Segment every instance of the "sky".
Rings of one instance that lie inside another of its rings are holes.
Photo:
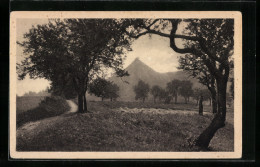
[[[124,62],[124,69],[137,57],[143,62],[158,72],[164,73],[165,72],[172,72],[177,71],[178,62],[178,58],[179,54],[173,51],[170,47],[169,38],[162,37],[157,35],[145,35],[135,40],[132,45],[132,51],[128,52],[126,56],[127,56]],[[43,79],[30,79],[28,75],[24,80],[17,80],[17,96],[21,96],[25,93],[31,91],[38,92],[45,89],[51,83],[47,80]],[[44,24],[48,23],[48,19],[17,19],[17,41],[21,42],[24,41],[23,35],[27,32],[29,32],[29,29],[34,25],[40,24]],[[19,64],[23,58],[23,48],[17,45],[16,50],[17,50],[16,59]],[[181,42],[176,41],[177,44]]]

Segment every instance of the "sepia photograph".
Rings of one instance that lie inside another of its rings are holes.
[[[162,159],[240,158],[242,154],[242,17],[240,12],[217,12],[157,11],[131,12],[127,11],[109,12],[31,12],[12,12],[10,18],[10,127],[9,132],[10,156],[15,159],[25,158],[34,159]]]

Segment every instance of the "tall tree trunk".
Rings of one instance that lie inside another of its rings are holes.
[[[210,142],[217,130],[225,126],[226,112],[226,94],[227,80],[223,78],[217,80],[217,90],[218,94],[217,99],[218,106],[217,109],[217,113],[214,117],[211,123],[202,133],[196,140],[195,145],[203,148],[207,148],[208,147]]]
[[[156,100],[154,96],[154,103],[156,103]]]
[[[212,97],[212,111],[213,113],[217,113],[217,101],[216,92],[214,95],[212,95],[211,99]]]
[[[210,97],[209,99],[209,106],[211,106],[211,101],[212,101]]]
[[[84,105],[83,107],[83,101],[84,97],[82,96],[84,96],[82,92],[81,92],[79,93],[78,94],[78,111],[79,113],[83,113],[84,111],[84,107],[83,109]]]
[[[203,115],[203,96],[201,96],[199,102],[199,115]]]
[[[210,86],[209,90],[211,94],[212,109],[212,112],[215,113],[217,112],[217,96],[216,98],[217,94],[216,91],[215,86],[211,87]]]
[[[84,96],[84,104],[83,102],[84,106],[84,112],[87,112],[88,111],[87,106],[86,94],[85,92],[83,98]]]
[[[177,99],[178,97],[176,93],[175,98],[175,104],[177,104]]]

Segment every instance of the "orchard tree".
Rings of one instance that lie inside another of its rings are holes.
[[[156,97],[157,99],[160,95],[162,88],[157,85],[154,85],[151,89],[151,94],[153,95],[154,99],[154,103],[156,103]]]
[[[199,58],[207,68],[209,73],[215,78],[217,89],[217,112],[209,126],[205,129],[195,141],[195,145],[206,149],[217,130],[225,126],[226,114],[226,98],[227,84],[229,76],[231,62],[230,62],[234,45],[234,19],[133,19],[131,20],[125,20],[124,25],[128,25],[126,31],[131,37],[136,38],[148,34],[155,34],[169,39],[171,48],[176,52],[182,54],[191,54],[197,58]],[[182,48],[176,44],[176,39],[180,40],[184,43]],[[179,27],[186,27],[184,33],[178,33]]]
[[[200,95],[200,89],[199,88],[195,88],[193,92],[193,95],[192,96],[195,101],[196,99],[196,106],[197,106],[199,101]]]
[[[172,95],[174,98],[175,96],[175,104],[177,103],[178,93],[179,93],[179,89],[181,86],[181,81],[177,79],[172,80],[171,82],[167,83],[167,90],[171,96]]]
[[[189,100],[189,97],[191,97],[193,93],[192,86],[193,85],[190,81],[186,80],[182,81],[181,82],[180,92],[179,90],[181,96],[182,95],[184,97],[185,101],[186,105]]]
[[[106,98],[110,97],[108,95],[108,93],[107,88],[110,83],[108,83],[110,82],[102,78],[98,78],[96,79],[92,82],[89,85],[89,92],[90,94],[94,94],[95,96],[100,97],[102,101]]]
[[[183,70],[189,74],[191,76],[197,78],[199,82],[207,87],[211,94],[212,106],[212,112],[215,113],[217,112],[217,100],[216,83],[215,78],[209,71],[207,67],[203,62],[202,59],[198,58],[195,56],[191,54],[186,54],[183,56],[179,57],[179,66],[178,68]]]
[[[168,97],[169,97],[169,91],[168,93],[165,89],[161,88],[159,92],[159,97],[158,95],[159,101],[165,100],[164,101],[165,103],[170,103],[171,98],[169,98]],[[168,98],[169,99],[169,102],[167,102],[166,98],[167,99]]]
[[[107,89],[108,98],[110,98],[110,101],[113,101],[114,98],[114,100],[117,99],[119,96],[119,88],[117,84],[110,82],[109,83],[107,86],[107,87],[106,91]]]
[[[88,87],[88,83],[92,80],[96,73],[100,72],[102,66],[115,69],[117,75],[121,77],[128,74],[122,69],[123,56],[130,48],[129,46],[130,42],[129,37],[126,36],[125,27],[122,27],[121,21],[116,19],[62,19],[64,20],[55,19],[53,20],[49,20],[48,24],[33,26],[24,36],[25,40],[16,42],[25,50],[23,56],[25,57],[21,64],[17,64],[17,71],[19,79],[23,79],[28,73],[31,78],[44,78],[52,82],[58,80],[57,76],[64,74],[64,79],[68,73],[69,74],[73,83],[73,86],[77,93],[78,97],[78,112],[87,112],[87,104],[85,94]]]
[[[135,88],[133,88],[136,95],[135,98],[136,100],[141,99],[142,99],[143,103],[148,96],[148,94],[150,90],[149,84],[148,84],[141,80],[139,80],[138,84],[133,87]]]
[[[53,79],[50,85],[50,90],[49,90],[52,95],[56,95],[58,96],[65,97],[67,99],[72,99],[77,97],[77,93],[73,85],[73,82],[71,78],[70,74],[60,74],[53,78]]]

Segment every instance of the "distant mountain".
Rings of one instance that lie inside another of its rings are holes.
[[[108,80],[113,82],[119,86],[120,91],[118,100],[125,101],[134,101],[135,99],[135,94],[133,90],[133,86],[137,84],[139,80],[142,80],[150,85],[151,88],[154,85],[158,85],[164,88],[166,87],[166,84],[174,79],[185,80],[190,80],[193,84],[193,88],[198,87],[202,87],[202,86],[197,80],[193,78],[188,76],[187,74],[182,71],[173,72],[161,73],[155,71],[144,63],[138,58],[136,58],[126,69],[130,75],[130,76],[120,78],[115,76],[115,75],[109,78]]]

